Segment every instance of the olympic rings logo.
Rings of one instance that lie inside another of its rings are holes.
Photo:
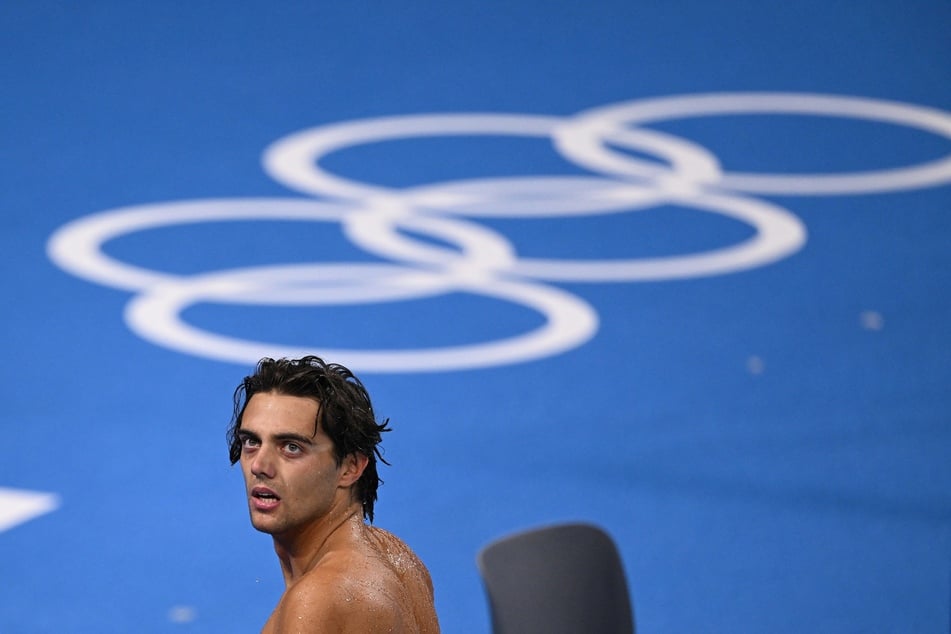
[[[338,123],[300,131],[275,142],[263,153],[264,170],[278,182],[313,199],[274,198],[186,200],[114,209],[80,218],[61,227],[50,238],[46,250],[52,261],[67,272],[90,281],[134,293],[124,312],[127,325],[142,338],[183,353],[246,365],[266,356],[296,356],[313,351],[292,345],[239,339],[201,329],[182,319],[184,309],[201,302],[272,306],[325,306],[420,300],[456,291],[520,304],[542,314],[545,323],[529,332],[489,342],[435,348],[372,350],[320,348],[319,352],[362,372],[411,372],[461,370],[524,362],[558,354],[584,344],[598,331],[598,312],[584,300],[551,284],[555,282],[627,282],[669,280],[728,274],[774,263],[799,251],[808,239],[805,226],[792,212],[753,195],[838,195],[906,190],[951,183],[951,153],[937,160],[900,168],[836,174],[728,173],[709,150],[689,140],[646,127],[662,120],[727,115],[762,114],[834,117],[875,121],[915,129],[951,140],[951,113],[915,105],[854,97],[788,93],[721,93],[638,100],[596,108],[566,117],[507,114],[447,114],[400,116]],[[386,263],[307,262],[179,275],[144,268],[112,258],[102,250],[106,242],[121,236],[166,226],[241,220],[278,220],[337,223],[352,243]],[[724,216],[751,226],[755,234],[742,242],[703,252],[652,258],[578,260],[522,257],[507,237],[474,221],[480,218],[550,218],[632,212],[662,205],[676,205]],[[349,179],[326,169],[321,161],[333,152],[375,142],[413,138],[470,135],[516,136],[550,139],[553,150],[591,175],[483,178],[396,189]]]

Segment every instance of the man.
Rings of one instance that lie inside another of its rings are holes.
[[[377,424],[368,394],[361,382],[345,367],[311,356],[295,360],[265,358],[258,363],[254,374],[245,378],[234,393],[234,414],[228,434],[231,464],[240,461],[244,477],[252,526],[272,536],[285,581],[285,591],[263,629],[264,633],[308,632],[349,632],[363,634],[378,632],[439,633],[434,605],[433,586],[427,569],[407,545],[393,535],[365,522],[372,522],[378,484],[377,459],[384,462],[378,446],[389,421]]]

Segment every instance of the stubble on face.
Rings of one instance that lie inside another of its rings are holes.
[[[292,535],[320,522],[333,508],[339,477],[339,469],[330,438],[317,427],[318,402],[312,399],[275,393],[260,393],[253,395],[247,405],[238,434],[242,442],[241,466],[245,480],[251,522],[255,529],[276,537]]]

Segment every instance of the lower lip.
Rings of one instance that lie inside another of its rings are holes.
[[[259,511],[270,511],[276,508],[279,504],[281,500],[274,498],[265,498],[251,497],[251,504],[253,508]]]

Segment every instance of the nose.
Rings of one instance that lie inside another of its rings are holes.
[[[273,454],[266,446],[263,445],[254,452],[250,459],[249,467],[251,472],[256,478],[263,479],[271,479],[275,476]]]

